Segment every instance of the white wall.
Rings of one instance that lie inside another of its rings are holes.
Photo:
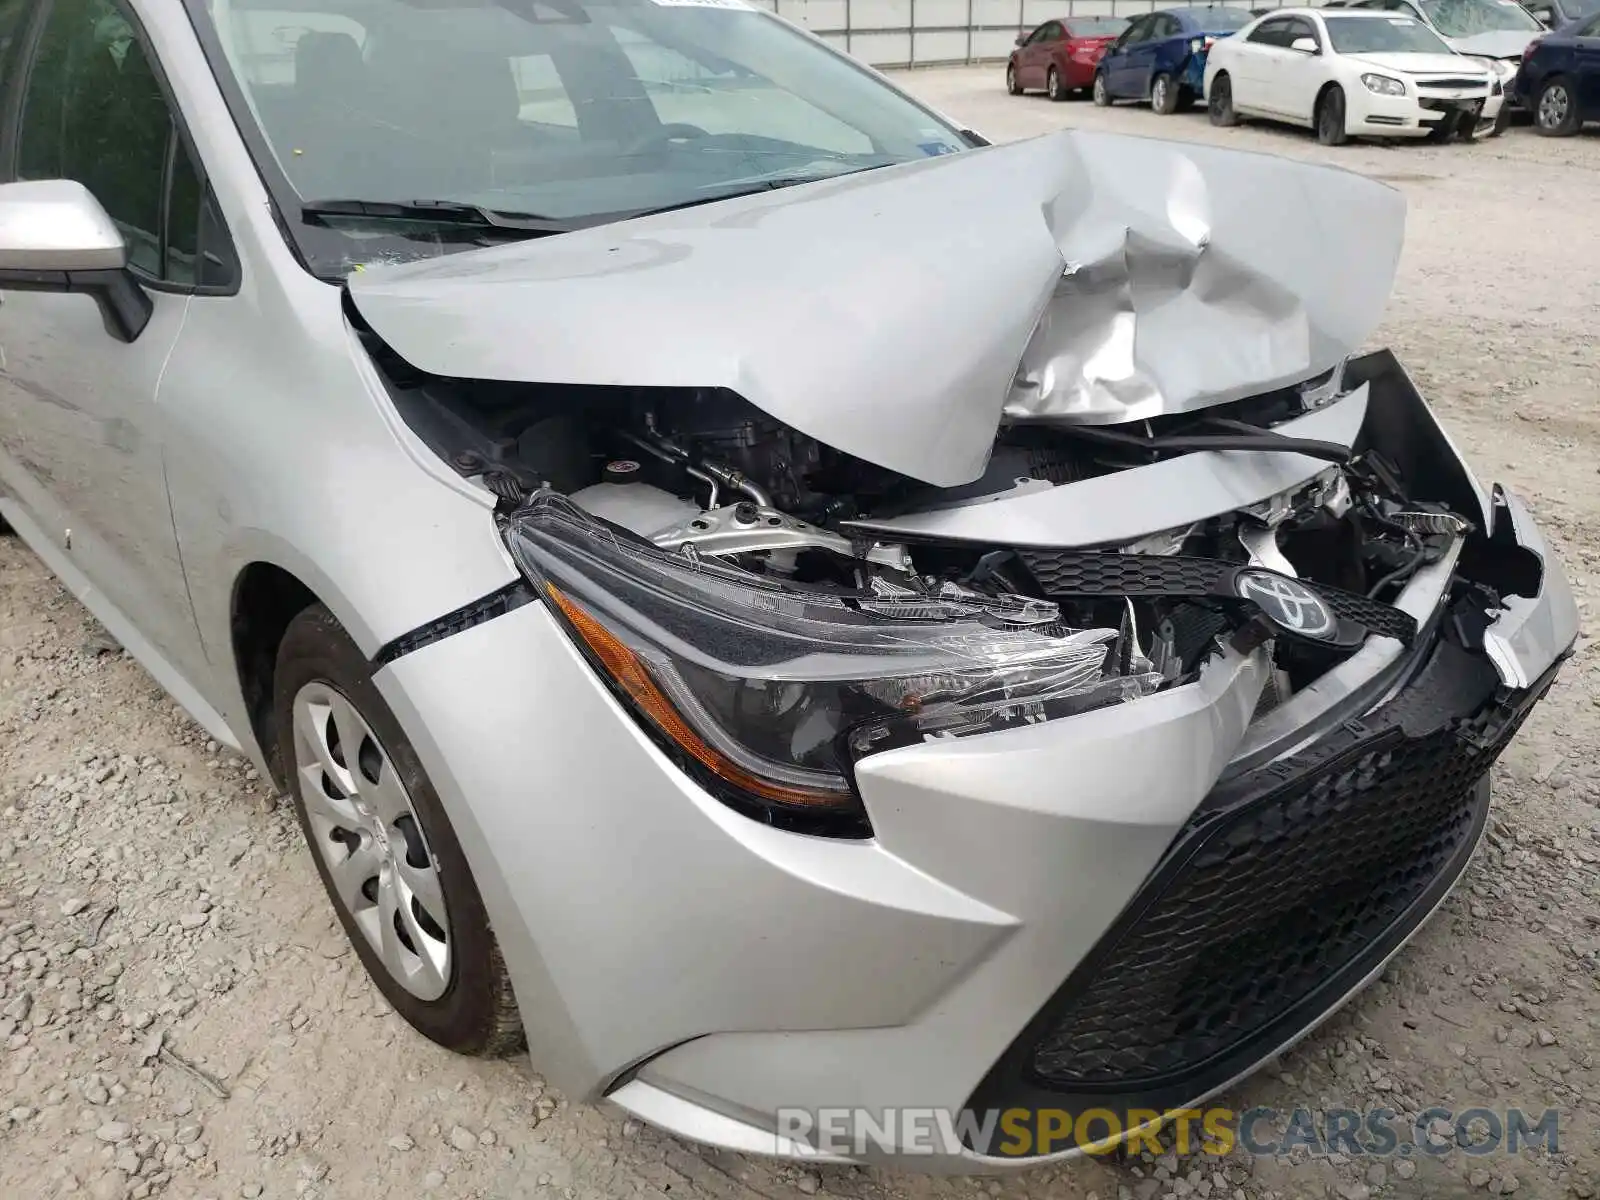
[[[1003,59],[1009,54],[1018,33],[1030,30],[1047,19],[1076,15],[1132,15],[1170,6],[1175,0],[749,0],[823,37],[838,48],[879,67],[944,64]],[[1235,7],[1275,6],[1283,0],[1218,0],[1219,4]]]

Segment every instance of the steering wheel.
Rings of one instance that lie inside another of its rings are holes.
[[[695,140],[711,136],[707,130],[692,124],[681,122],[662,123],[658,129],[632,143],[624,152],[625,155],[641,154],[657,148],[664,147],[673,142]]]

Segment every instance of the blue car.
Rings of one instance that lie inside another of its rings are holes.
[[[1535,132],[1545,136],[1570,136],[1587,121],[1600,121],[1600,14],[1591,14],[1536,40],[1526,50],[1512,90],[1520,101],[1533,114]]]
[[[1218,6],[1185,6],[1156,11],[1135,18],[1099,62],[1093,84],[1093,101],[1104,108],[1117,100],[1149,101],[1156,112],[1166,115],[1186,108],[1203,95],[1203,79],[1207,52],[1212,42],[1235,32],[1253,19],[1249,9]]]

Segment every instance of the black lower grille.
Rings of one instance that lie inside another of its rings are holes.
[[[1209,597],[1238,604],[1231,582],[1241,563],[1190,556],[1125,554],[1119,552],[1022,548],[1016,552],[1043,595],[1054,600],[1082,596],[1178,597],[1183,596]],[[1314,589],[1337,615],[1360,625],[1371,632],[1410,643],[1418,632],[1416,622],[1407,612],[1376,600],[1306,578],[1298,581]]]
[[[1392,703],[1359,721],[1348,722],[1290,760],[1268,765],[1218,785],[1179,835],[1160,867],[1107,934],[991,1071],[972,1103],[980,1108],[1027,1104],[1074,1108],[1121,1105],[1157,1109],[1185,1103],[1225,1083],[1334,1004],[1417,925],[1464,867],[1487,816],[1486,773],[1554,673],[1526,692],[1507,693],[1484,657],[1442,643]]]

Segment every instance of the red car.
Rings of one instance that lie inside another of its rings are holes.
[[[1129,24],[1126,18],[1106,16],[1083,16],[1046,21],[1028,34],[1018,36],[1015,50],[1011,53],[1006,72],[1007,88],[1012,95],[1019,95],[1030,89],[1043,89],[1052,100],[1062,100],[1072,93],[1086,91],[1092,86],[1096,65],[1108,47]]]

